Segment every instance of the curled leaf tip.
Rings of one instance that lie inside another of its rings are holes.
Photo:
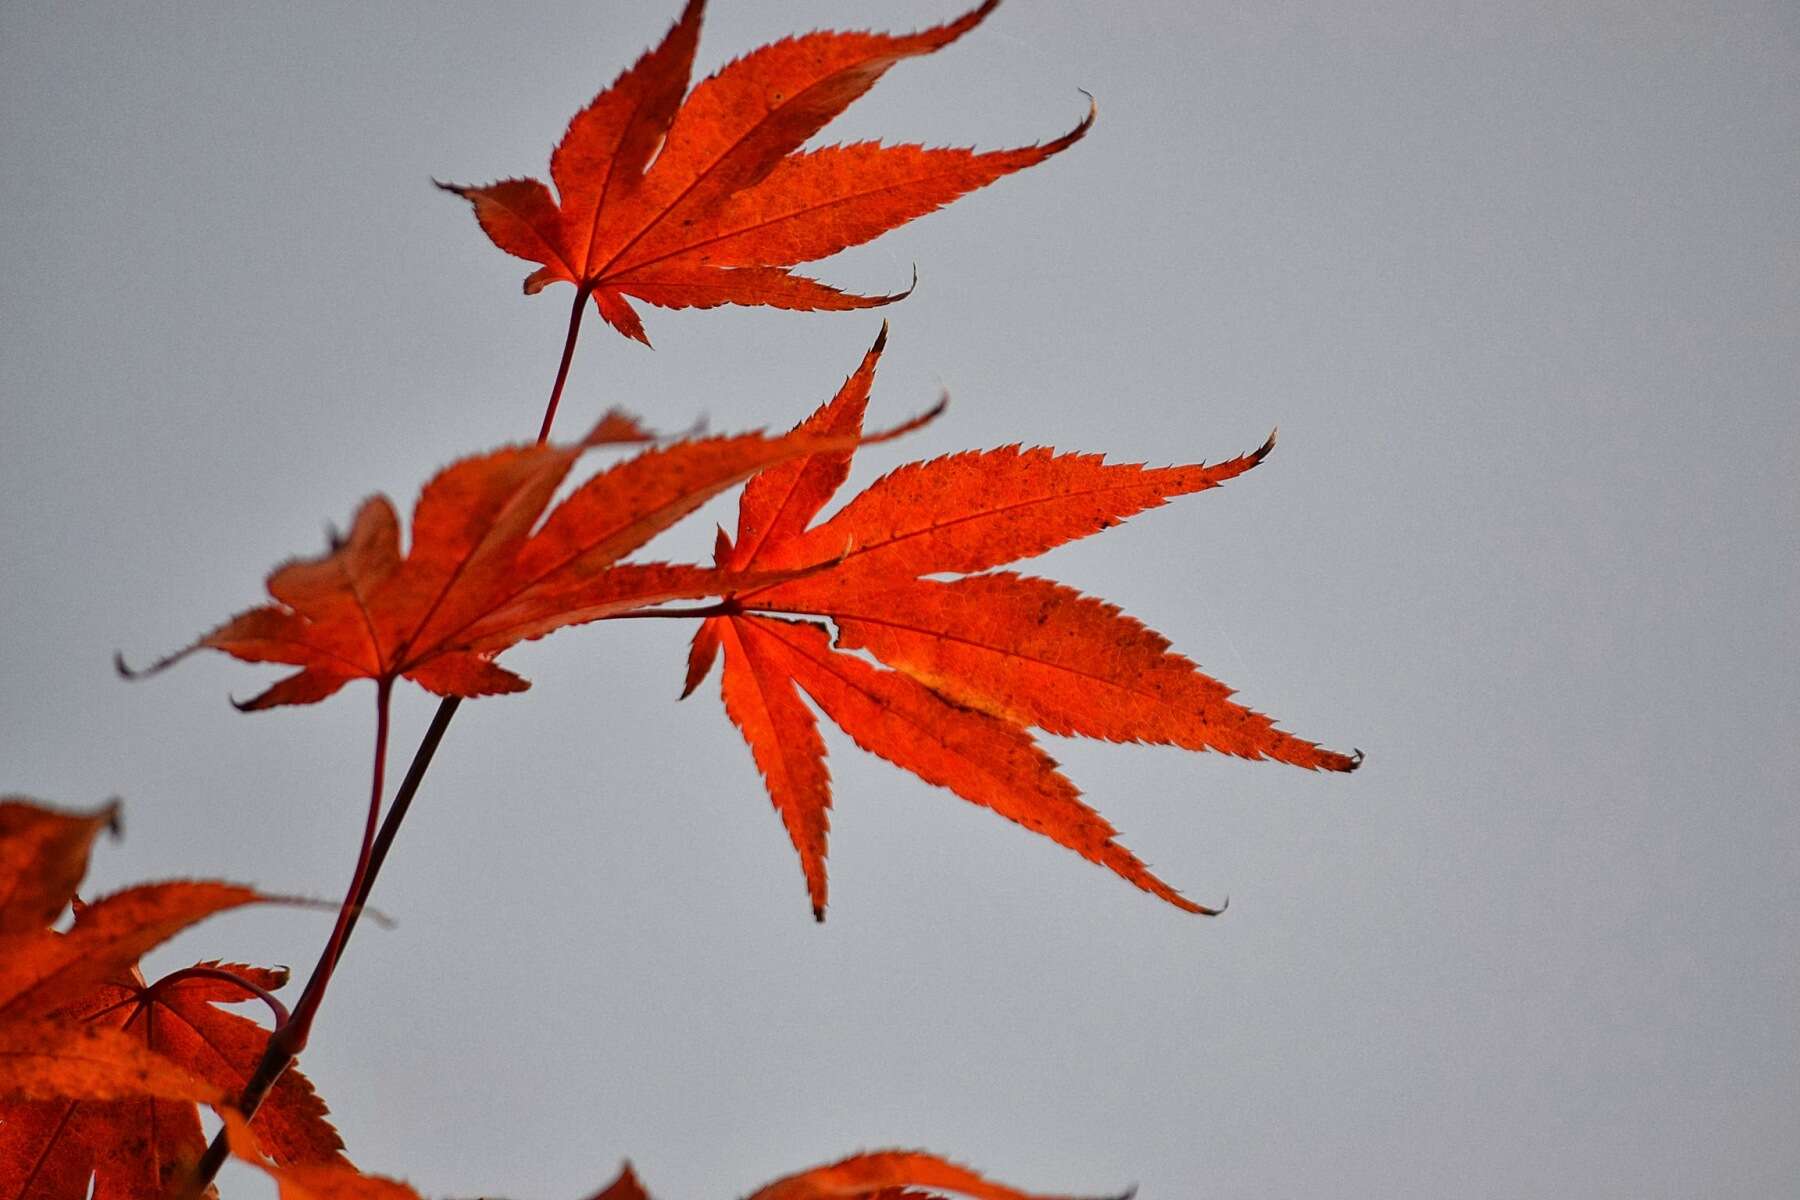
[[[947,391],[941,394],[936,404],[922,413],[890,428],[864,436],[861,440],[861,444],[875,444],[891,440],[912,432],[932,422],[947,410],[949,403],[949,395]]]
[[[1088,101],[1088,110],[1080,122],[1066,133],[1048,142],[1040,144],[1036,150],[1039,161],[1066,149],[1082,139],[1092,128],[1097,118],[1097,103],[1093,94],[1084,89],[1077,89]]]
[[[158,659],[143,668],[134,668],[129,665],[121,651],[115,651],[113,662],[116,672],[124,679],[134,681],[150,677],[160,673],[181,660],[199,648],[197,643]]]
[[[382,910],[366,905],[358,910],[361,916],[365,917],[378,927],[384,930],[391,930],[397,927],[398,923],[393,917],[387,914]]]
[[[1077,139],[1082,136],[1091,129],[1097,118],[1097,101],[1095,95],[1083,88],[1076,89],[1088,100],[1088,112],[1084,118],[1070,135],[1066,135],[1070,141]]]

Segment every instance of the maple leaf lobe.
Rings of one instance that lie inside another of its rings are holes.
[[[26,932],[51,924],[69,904],[86,869],[91,845],[103,828],[117,837],[122,827],[117,799],[90,813],[59,812],[22,797],[0,797],[0,934]]]

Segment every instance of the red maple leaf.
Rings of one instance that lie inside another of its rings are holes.
[[[938,1156],[919,1150],[882,1150],[861,1153],[777,1179],[752,1194],[748,1200],[945,1200],[952,1195],[970,1200],[1053,1200],[1057,1198],[1026,1193],[996,1182]],[[360,1173],[346,1166],[316,1165],[283,1166],[271,1160],[260,1144],[260,1138],[234,1113],[227,1112],[224,1117],[233,1156],[260,1168],[279,1184],[281,1200],[420,1200],[417,1192],[405,1183]],[[591,1200],[652,1200],[628,1162],[613,1181],[592,1195]]]
[[[269,991],[285,984],[287,972],[232,964],[202,963],[149,986],[135,969],[102,984],[56,1014],[78,1028],[114,1030],[207,1086],[211,1094],[156,1094],[84,1099],[63,1079],[54,1099],[0,1101],[0,1179],[24,1180],[16,1200],[50,1200],[83,1194],[89,1177],[95,1179],[95,1196],[158,1200],[197,1164],[207,1145],[194,1099],[216,1104],[234,1099],[254,1071],[268,1040],[267,1028],[217,1006],[258,998],[225,974]],[[254,1127],[261,1142],[280,1162],[349,1165],[323,1103],[297,1068],[286,1070],[257,1111]]]
[[[267,897],[234,885],[197,880],[141,885],[78,908],[68,932],[47,927],[74,895],[67,863],[85,857],[88,844],[114,813],[64,815],[19,801],[0,807],[0,896],[33,895],[31,908],[49,915],[33,929],[11,928],[0,934],[0,1105],[0,1196],[7,1200],[63,1200],[92,1192],[97,1200],[157,1200],[198,1160],[205,1147],[196,1101],[217,1105],[238,1094],[264,1052],[268,1029],[216,1006],[260,998],[284,984],[287,972],[207,961],[147,985],[135,965],[142,953],[209,914]],[[281,1161],[348,1165],[322,1105],[303,1076],[291,1070],[282,1076],[256,1118],[257,1133]],[[31,859],[26,852],[46,846],[58,849]]]
[[[863,308],[901,297],[850,295],[785,269],[852,247],[1069,147],[1089,129],[1093,111],[1070,132],[1046,144],[992,152],[866,142],[800,151],[802,144],[865,92],[897,61],[939,50],[978,25],[999,1],[990,0],[956,20],[909,35],[825,31],[787,38],[747,53],[688,91],[704,0],[691,0],[664,39],[572,119],[550,162],[556,194],[537,179],[509,179],[483,187],[439,185],[471,201],[482,228],[502,250],[542,266],[524,281],[528,295],[561,280],[577,285],[576,311],[590,294],[603,318],[627,336],[649,342],[627,295],[670,309],[744,303],[802,310]]]
[[[592,476],[545,516],[543,510],[578,458],[596,444],[645,438],[635,424],[611,414],[580,442],[509,447],[461,460],[439,472],[423,489],[413,515],[410,547],[401,554],[399,518],[386,496],[374,496],[360,507],[347,534],[322,557],[288,562],[268,576],[267,589],[276,602],[245,611],[141,673],[119,666],[128,675],[155,673],[200,648],[218,649],[246,661],[286,663],[302,668],[239,707],[253,709],[320,701],[358,677],[385,684],[404,677],[439,695],[468,697],[524,690],[528,682],[492,662],[495,656],[517,642],[631,609],[677,599],[719,594],[750,581],[738,573],[659,563],[617,565],[620,560],[713,496],[766,467],[801,454],[853,446],[856,437],[822,438],[809,433],[702,438],[654,448]],[[933,414],[877,436],[897,436]]]
[[[691,693],[724,647],[723,694],[728,714],[744,735],[799,855],[816,917],[824,915],[830,781],[822,738],[802,693],[867,751],[1048,837],[1186,911],[1215,912],[1180,896],[1115,840],[1115,830],[1088,806],[1027,731],[1160,743],[1347,772],[1360,761],[1279,731],[1269,719],[1230,700],[1231,691],[1170,650],[1166,640],[1117,609],[1053,582],[991,569],[1107,528],[1172,496],[1212,488],[1256,466],[1272,448],[1273,439],[1255,452],[1216,464],[1153,468],[1017,445],[909,464],[883,477],[821,525],[810,525],[847,476],[852,450],[820,452],[766,469],[744,488],[735,541],[721,530],[715,555],[719,569],[741,572],[818,567],[803,577],[735,595],[696,632],[685,687]],[[856,373],[795,432],[852,437],[861,425],[882,340],[878,340]],[[776,619],[774,613],[832,620],[836,638],[815,620]]]

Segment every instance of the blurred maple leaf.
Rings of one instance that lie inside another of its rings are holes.
[[[549,164],[557,195],[537,179],[508,179],[483,187],[439,184],[470,201],[484,231],[501,250],[542,265],[524,281],[528,295],[561,280],[578,286],[577,309],[589,294],[603,318],[623,334],[649,344],[640,319],[626,295],[666,308],[760,305],[799,310],[864,308],[901,298],[848,294],[785,269],[858,245],[1014,171],[1036,164],[1079,140],[1092,124],[1093,110],[1069,133],[1041,145],[991,152],[866,142],[800,151],[802,144],[865,92],[897,61],[938,51],[978,25],[999,2],[992,0],[953,21],[909,35],[822,31],[780,40],[742,56],[688,91],[704,2],[691,0],[664,39],[572,119]]]
[[[112,802],[92,813],[63,813],[44,808],[21,797],[0,797],[0,934],[25,932],[51,925],[67,907],[85,873],[92,843],[102,829],[119,829],[118,803]]]
[[[747,1200],[945,1200],[952,1195],[972,1200],[1055,1200],[1059,1198],[1026,1193],[993,1181],[935,1155],[915,1150],[882,1150],[857,1154],[837,1162],[814,1167],[771,1182],[751,1195]],[[346,1166],[320,1165],[283,1166],[272,1161],[259,1144],[260,1134],[251,1130],[235,1112],[223,1114],[233,1156],[260,1168],[278,1183],[280,1200],[421,1200],[409,1185],[386,1178],[363,1174]],[[613,1181],[593,1195],[590,1200],[652,1200],[628,1162]]]
[[[0,1110],[0,1194],[8,1200],[69,1200],[93,1193],[97,1200],[158,1200],[197,1162],[205,1147],[196,1101],[217,1105],[238,1094],[264,1052],[268,1029],[216,1006],[262,998],[285,982],[287,972],[206,961],[148,985],[135,966],[141,954],[207,915],[268,897],[235,885],[196,880],[140,885],[76,909],[76,920],[66,933],[47,927],[75,897],[68,862],[85,859],[94,834],[114,819],[116,805],[94,814],[62,814],[19,800],[0,805],[0,915],[19,911],[13,898],[30,895],[29,910],[47,915],[34,929],[3,923],[0,928]],[[282,1161],[348,1165],[338,1136],[306,1078],[292,1069],[282,1076],[256,1118],[257,1133]]]
[[[815,453],[763,470],[743,490],[735,541],[720,529],[714,560],[721,570],[746,573],[819,565],[801,577],[728,597],[728,613],[706,619],[691,646],[684,696],[696,687],[724,647],[723,695],[728,714],[743,734],[800,857],[815,916],[824,918],[830,779],[822,740],[804,694],[865,750],[1052,839],[1188,912],[1216,913],[1179,895],[1115,840],[1116,830],[1088,806],[1026,731],[1169,744],[1336,771],[1352,771],[1359,761],[1280,731],[1270,719],[1230,700],[1231,690],[1168,649],[1168,641],[1115,608],[1050,581],[990,569],[1099,531],[1172,496],[1213,488],[1261,463],[1273,438],[1255,452],[1216,464],[1152,468],[1016,445],[908,464],[879,479],[826,522],[808,527],[847,477],[853,448]],[[885,329],[855,374],[794,432],[853,437],[861,427]],[[814,620],[774,619],[769,612],[831,619],[837,638]],[[851,650],[863,650],[894,670],[882,670]]]

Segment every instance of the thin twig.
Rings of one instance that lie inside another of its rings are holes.
[[[311,1027],[360,908],[373,856],[383,795],[390,720],[392,680],[377,680],[377,718],[369,806],[357,864],[332,933],[292,1013],[271,1031],[263,1053],[235,1105],[247,1121],[252,1119],[269,1091],[306,1046]],[[225,1130],[219,1130],[181,1192],[188,1197],[202,1196],[230,1152]]]
[[[376,878],[441,741],[462,701],[461,697],[446,697],[440,703],[389,808],[373,846],[369,867],[346,930],[346,940],[363,910]]]
[[[350,936],[367,903],[375,881],[437,749],[462,701],[460,697],[446,697],[440,704],[378,829],[388,735],[391,679],[378,680],[377,745],[371,803],[357,866],[335,927],[292,1015],[279,1017],[263,1053],[236,1106],[247,1120],[252,1118],[268,1092],[305,1046],[313,1019]],[[584,285],[577,288],[560,362],[537,439],[540,446],[548,440],[572,361],[590,289]],[[230,1151],[223,1128],[215,1137],[185,1185],[175,1194],[197,1199],[211,1183]]]
[[[260,1000],[271,1009],[274,1028],[280,1029],[292,1018],[284,1003],[265,988],[235,973],[217,967],[200,964],[178,970],[159,979],[146,990],[145,997],[153,999],[159,991],[186,978],[205,978],[221,980],[237,986],[246,992],[246,999],[253,998]]]

